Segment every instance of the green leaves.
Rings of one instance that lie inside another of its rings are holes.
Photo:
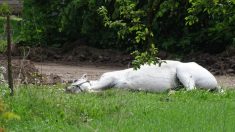
[[[6,108],[6,107],[3,103],[2,99],[0,97],[0,123],[2,120],[6,122],[6,121],[13,120],[20,120],[21,119],[20,116],[12,112],[7,111]]]
[[[157,48],[153,45],[155,44],[151,44],[151,46],[147,51],[141,52],[140,52],[137,50],[133,52],[132,53],[132,54],[135,58],[132,63],[133,67],[135,70],[139,69],[141,65],[145,65],[146,64],[150,65],[152,64],[156,65],[158,62],[159,66],[160,66],[163,61],[161,61],[161,59],[157,57],[156,57],[158,52]]]
[[[4,40],[0,40],[0,53],[4,53],[6,51],[7,47],[7,42]]]
[[[195,16],[191,15],[186,17],[185,16],[186,24],[187,25],[192,26],[193,24],[199,21],[199,19]]]
[[[230,19],[235,12],[234,6],[235,6],[234,2],[233,4],[230,0],[218,1],[220,0],[211,0],[207,1],[199,0],[189,0],[191,7],[188,8],[187,11],[189,15],[185,18],[186,22],[186,24],[192,24],[200,20],[195,19],[197,18],[199,14],[203,13],[207,13],[203,15],[207,15],[211,17],[210,18],[217,21],[217,20],[221,21],[222,20],[227,21],[227,19]]]
[[[5,2],[4,1],[0,7],[0,14],[4,16],[12,14],[11,13],[11,9],[9,5]]]
[[[124,39],[134,34],[135,37],[134,38],[132,42],[137,43],[139,43],[146,40],[146,25],[143,24],[141,18],[146,15],[145,14],[144,11],[139,9],[138,10],[134,9],[136,8],[136,3],[132,2],[129,0],[120,0],[116,3],[118,6],[118,15],[119,13],[118,19],[112,20],[110,19],[113,19],[109,16],[108,11],[106,8],[107,7],[102,6],[97,10],[99,15],[103,17],[103,21],[105,26],[111,28],[117,28],[119,29],[117,33],[119,38],[120,39]]]
[[[12,112],[6,112],[4,113],[3,113],[1,117],[4,119],[9,120],[20,120],[21,119],[20,116]]]
[[[160,4],[160,8],[157,12],[157,17],[160,18],[158,17],[163,17],[165,13],[170,12],[168,11],[172,11],[178,8],[179,4],[179,3],[174,0],[168,0],[164,1],[164,2]]]
[[[140,52],[150,52],[152,42],[156,46],[169,52],[176,52],[180,54],[188,52],[192,50],[205,49],[212,50],[209,48],[205,48],[205,46],[212,47],[226,47],[234,42],[233,39],[235,18],[235,0],[188,0],[184,1],[166,0],[150,0],[146,1],[126,0],[104,0],[100,1],[94,0],[66,0],[61,3],[61,0],[47,1],[42,2],[37,0],[24,0],[24,10],[22,24],[22,35],[20,36],[20,40],[28,44],[33,45],[40,43],[51,47],[54,43],[62,46],[65,42],[71,42],[80,39],[87,40],[88,45],[100,48],[116,48],[130,52],[137,50]],[[42,7],[40,3],[44,3]]]
[[[150,30],[151,26],[146,24],[145,20],[148,13],[148,9],[146,10],[142,10],[144,9],[137,8],[137,2],[134,2],[130,0],[117,0],[119,1],[116,1],[117,8],[116,6],[119,15],[116,19],[112,20],[108,13],[109,13],[107,9],[103,6],[102,6],[98,9],[98,13],[103,17],[103,22],[106,27],[118,29],[117,34],[119,38],[120,39],[124,40],[129,39],[131,43],[138,46],[141,45],[141,47],[147,47],[141,52],[137,50],[136,50],[131,54],[133,55],[135,59],[132,63],[135,69],[139,69],[140,65],[146,64],[144,63],[150,64],[154,63],[155,65],[158,61],[158,58],[156,58],[157,52],[157,47],[156,49],[152,41],[154,36],[154,35],[151,29]]]

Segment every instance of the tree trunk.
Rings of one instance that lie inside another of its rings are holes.
[[[7,34],[7,42],[8,46],[7,50],[8,58],[8,84],[11,91],[10,94],[12,96],[14,95],[13,82],[12,71],[11,56],[11,34],[10,19],[10,15],[7,15],[7,28],[6,26],[7,30],[6,28]]]

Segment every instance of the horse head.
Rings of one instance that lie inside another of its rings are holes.
[[[88,82],[87,74],[84,74],[80,79],[76,80],[69,86],[65,88],[65,91],[71,93],[77,93],[82,92],[87,90],[87,87],[88,89],[91,85],[89,80]]]

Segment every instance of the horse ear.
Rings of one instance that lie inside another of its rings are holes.
[[[81,78],[87,80],[88,78],[87,79],[87,74],[83,74]]]

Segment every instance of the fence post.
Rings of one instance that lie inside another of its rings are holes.
[[[6,29],[7,35],[7,42],[8,46],[7,50],[8,60],[8,84],[11,91],[10,94],[12,96],[14,95],[13,80],[12,74],[12,70],[11,55],[11,33],[10,20],[10,16],[11,15],[7,14],[7,25]]]

